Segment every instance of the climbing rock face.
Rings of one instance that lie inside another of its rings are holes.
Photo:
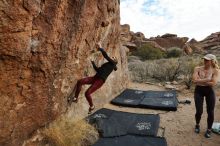
[[[34,131],[55,119],[62,113],[66,111],[66,98],[71,92],[78,79],[96,74],[92,68],[90,61],[94,60],[97,65],[101,65],[104,61],[102,55],[95,50],[95,43],[100,41],[103,46],[110,55],[115,55],[118,59],[118,70],[110,75],[105,84],[94,96],[95,104],[100,105],[114,97],[111,94],[117,94],[127,83],[127,61],[125,49],[120,46],[119,0],[28,0],[4,0],[0,2],[0,17],[1,21],[0,28],[0,96],[1,100],[0,105],[0,146],[18,146],[23,144],[24,140],[30,138]],[[88,105],[81,93],[80,97],[79,110],[82,114],[88,111]],[[70,110],[74,113],[74,108]]]

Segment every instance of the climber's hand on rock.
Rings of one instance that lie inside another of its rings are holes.
[[[96,46],[97,50],[100,50],[98,49],[102,48],[101,43],[99,42],[95,44],[97,45]]]

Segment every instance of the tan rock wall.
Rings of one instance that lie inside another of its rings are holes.
[[[91,67],[90,60],[94,60],[97,64],[101,65],[103,61],[101,54],[94,51],[94,46],[96,42],[100,41],[109,54],[114,54],[119,58],[118,71],[113,73],[109,78],[104,86],[94,95],[95,103],[101,105],[111,99],[113,94],[117,94],[127,83],[127,61],[125,50],[121,47],[120,42],[119,5],[118,0],[21,0],[2,0],[0,4],[0,73],[0,145],[10,145],[17,146],[22,145],[23,141],[29,138],[34,131],[53,120],[62,113],[66,111],[66,98],[70,93],[75,84],[78,79],[95,73]],[[87,104],[84,99],[80,102],[76,110],[75,105],[70,109],[73,114],[77,111],[83,114],[87,109]]]

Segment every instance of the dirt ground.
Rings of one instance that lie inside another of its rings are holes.
[[[195,122],[194,118],[195,110],[193,95],[193,91],[183,89],[179,92],[178,93],[178,98],[179,100],[190,99],[192,103],[190,104],[179,104],[178,109],[176,112],[169,112],[158,110],[152,110],[136,108],[126,108],[128,107],[115,106],[111,104],[107,104],[103,107],[120,111],[124,111],[129,112],[136,113],[159,114],[161,119],[160,126],[162,130],[163,128],[165,132],[164,136],[167,140],[168,146],[220,146],[220,135],[215,134],[213,133],[211,138],[209,139],[205,138],[204,135],[205,131],[207,127],[207,116],[205,104],[204,105],[204,111],[202,117],[200,127],[201,125],[201,130],[200,134],[198,134],[194,133],[194,128]],[[129,88],[143,90],[153,90],[157,91],[161,90],[165,90],[163,86],[162,87],[154,85],[134,83],[130,83]],[[220,92],[219,88],[216,92],[217,97],[216,101],[215,114],[215,120],[216,122],[220,122],[220,103],[219,98],[220,96]]]

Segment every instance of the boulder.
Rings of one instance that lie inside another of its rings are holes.
[[[165,33],[167,34],[162,35],[161,38],[172,38],[172,37],[176,38],[178,36],[175,34]]]
[[[123,24],[125,25],[121,25],[120,28],[120,32],[121,34],[120,39],[123,45],[125,44],[123,43],[131,42],[132,36],[133,34],[130,30],[130,26],[127,24]]]
[[[135,43],[137,46],[141,46],[142,42],[145,40],[145,36],[144,35],[142,32],[137,32],[133,34],[132,37],[131,42]]]
[[[215,32],[217,33],[213,33],[201,41],[199,42],[201,47],[206,51],[210,53],[216,54],[217,52],[217,54],[220,53],[220,32]]]
[[[188,43],[186,43],[183,47],[183,51],[188,55],[192,54],[193,52],[193,50],[192,49]]]
[[[103,1],[68,0],[64,1],[56,0],[22,0],[7,1],[3,0],[0,4],[2,12],[0,15],[1,19],[0,32],[0,100],[0,146],[21,146],[26,139],[30,138],[33,133],[38,129],[48,124],[67,111],[67,97],[72,91],[78,79],[88,76],[93,76],[95,73],[90,62],[92,59],[99,66],[105,61],[100,53],[93,53],[95,49],[95,43],[100,42],[110,55],[114,54],[118,59],[118,70],[110,75],[109,78],[101,89],[93,95],[94,102],[98,107],[109,101],[116,94],[126,87],[128,80],[127,58],[126,51],[120,44],[120,24],[119,5],[118,1],[107,0]],[[80,95],[79,108],[70,107],[68,111],[72,113],[76,113],[83,117],[87,116],[88,106],[82,91]]]
[[[121,32],[126,33],[130,33],[130,25],[128,24],[124,24],[123,26],[122,24],[120,28]]]
[[[127,47],[131,52],[137,50],[137,47],[135,43],[129,42],[125,42],[123,45]]]

